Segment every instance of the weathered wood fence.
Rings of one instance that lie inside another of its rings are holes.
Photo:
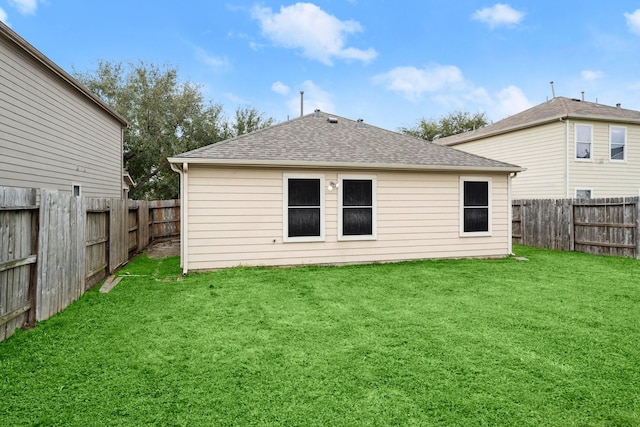
[[[624,198],[578,199],[551,199],[513,200],[512,235],[514,244],[518,244],[567,251],[576,251],[596,254],[629,257],[640,257],[640,221],[638,197],[628,197]]]
[[[141,201],[83,198],[41,190],[0,187],[0,341],[12,335],[16,328],[32,325],[57,313],[79,298],[82,294],[126,262],[131,256],[143,250],[150,242],[179,235],[179,201]]]

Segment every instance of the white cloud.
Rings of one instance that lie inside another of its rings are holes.
[[[286,96],[290,93],[290,87],[283,83],[279,81],[276,82],[271,85],[271,90],[276,93]]]
[[[273,13],[271,8],[255,6],[252,10],[252,17],[260,22],[262,33],[276,45],[294,49],[301,49],[305,57],[322,62],[327,65],[332,65],[334,59],[355,60],[366,62],[373,60],[378,54],[373,48],[364,50],[345,46],[347,36],[354,33],[363,32],[362,26],[356,21],[352,20],[342,21],[311,3],[297,3],[291,6],[281,7],[280,13]]]
[[[458,67],[454,66],[449,66],[436,65],[421,69],[411,66],[397,67],[386,73],[375,76],[372,80],[374,84],[384,85],[386,89],[401,94],[404,98],[414,102],[420,100],[425,93],[431,93],[458,86],[464,84],[464,79],[462,73]]]
[[[488,24],[491,29],[502,26],[514,26],[518,24],[523,20],[525,13],[513,9],[510,5],[498,3],[496,5],[478,10],[472,15],[472,19]]]
[[[632,13],[624,13],[624,15],[626,19],[627,25],[632,33],[640,34],[640,9],[638,9]]]
[[[337,113],[335,109],[335,105],[333,101],[333,95],[319,87],[312,80],[307,80],[302,83],[301,88],[304,92],[304,114],[308,114],[312,112],[316,109],[319,109],[324,112]],[[288,109],[292,117],[296,117],[300,115],[300,97],[299,92],[296,92],[296,96],[293,96],[288,99],[287,104]]]
[[[521,89],[511,84],[496,94],[496,102],[494,106],[488,114],[493,119],[497,121],[532,107],[533,105],[527,98]]]
[[[10,26],[9,22],[8,21],[8,16],[6,12],[1,8],[0,9],[0,22],[3,22],[5,25]]]
[[[229,61],[225,58],[220,58],[212,55],[208,53],[205,49],[198,47],[194,47],[195,53],[198,60],[211,68],[219,70],[227,70],[231,68]]]
[[[9,4],[16,9],[17,9],[19,13],[26,15],[32,15],[36,12],[38,4],[38,0],[9,0]]]
[[[581,75],[582,79],[586,81],[593,81],[604,77],[604,73],[602,71],[590,70],[582,70]]]

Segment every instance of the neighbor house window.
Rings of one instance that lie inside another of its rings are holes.
[[[374,177],[354,176],[340,176],[338,192],[339,200],[339,238],[342,240],[351,240],[376,239],[376,181]]]
[[[580,199],[588,199],[592,198],[592,190],[583,188],[581,189],[577,188],[575,191],[575,198]]]
[[[283,199],[284,205],[283,225],[284,231],[284,241],[320,241],[324,239],[324,193],[322,189],[324,185],[324,177],[317,175],[290,175],[284,174],[284,195]]]
[[[461,216],[460,220],[461,224],[461,235],[489,235],[491,230],[491,208],[490,204],[491,196],[491,180],[486,178],[477,178],[461,177],[460,181],[461,205]]]
[[[626,127],[612,126],[610,128],[610,160],[618,161],[622,161],[626,160]]]
[[[580,159],[587,160],[592,158],[592,125],[575,124],[575,141],[576,159]]]

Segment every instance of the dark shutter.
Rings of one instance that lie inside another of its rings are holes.
[[[288,180],[288,237],[299,237],[320,236],[320,226],[321,222],[320,213],[320,179],[303,179],[293,178]]]
[[[372,180],[357,180],[345,179],[342,183],[342,200],[343,207],[342,224],[342,234],[346,236],[369,235],[373,235],[373,207]]]
[[[463,228],[465,232],[485,232],[489,230],[489,183],[486,181],[464,181],[464,197]]]

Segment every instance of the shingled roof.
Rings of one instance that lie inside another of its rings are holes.
[[[564,119],[578,119],[596,121],[604,121],[618,123],[631,123],[640,124],[640,111],[631,110],[563,97],[557,97],[546,102],[482,128],[476,130],[438,139],[434,142],[443,145],[451,146],[459,144],[540,125]]]
[[[186,163],[262,166],[343,168],[451,170],[516,172],[524,170],[517,166],[489,159],[391,131],[323,112],[316,112],[256,131],[181,154],[169,159],[171,163],[179,164]]]

